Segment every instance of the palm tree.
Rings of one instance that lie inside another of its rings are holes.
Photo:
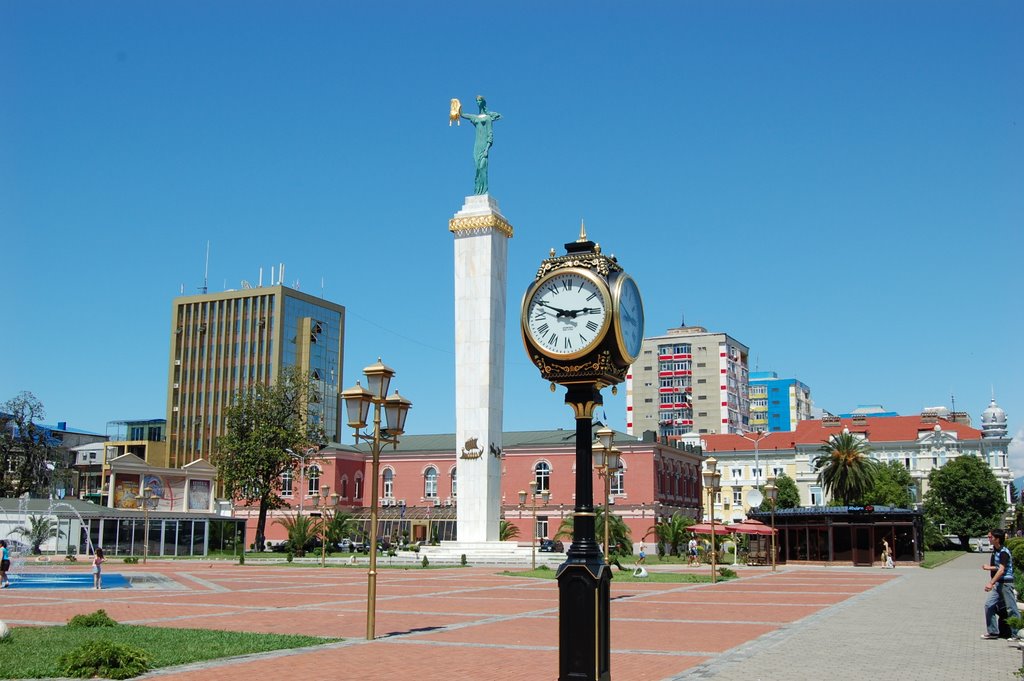
[[[326,541],[328,545],[328,551],[332,547],[336,547],[341,540],[347,538],[351,538],[357,528],[357,524],[355,519],[350,513],[340,512],[327,512],[326,524],[324,530]]]
[[[52,518],[32,515],[28,517],[29,526],[20,526],[12,530],[12,534],[23,537],[31,547],[32,554],[37,555],[41,553],[41,544],[50,539],[64,537],[65,533],[61,530]]]
[[[669,547],[669,555],[680,556],[680,547],[687,543],[689,533],[688,528],[695,523],[694,519],[676,512],[669,518],[656,524],[648,530],[648,534],[653,534],[658,541]]]
[[[848,507],[851,502],[858,499],[873,486],[877,471],[877,462],[869,457],[870,448],[865,441],[845,429],[842,433],[832,435],[820,448],[821,454],[815,458],[813,464],[818,473],[818,480],[822,487],[835,498],[841,498]]]
[[[307,515],[300,516],[296,515],[277,519],[275,523],[285,528],[288,534],[290,547],[296,557],[303,557],[307,549],[320,534],[321,520]]]
[[[632,555],[633,551],[632,546],[631,532],[629,528],[620,516],[613,514],[608,514],[609,530],[609,556],[618,555]],[[554,538],[561,540],[572,540],[574,528],[574,517],[570,515],[564,518]],[[603,541],[604,533],[605,511],[604,507],[596,507],[595,538],[599,543]]]
[[[516,525],[507,520],[501,520],[499,526],[499,541],[509,541],[516,538],[520,535],[520,528]]]

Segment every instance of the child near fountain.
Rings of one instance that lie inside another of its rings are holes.
[[[92,562],[92,568],[94,579],[94,589],[101,589],[102,576],[101,572],[104,555],[102,548],[96,548],[94,558]]]
[[[7,574],[10,568],[10,556],[6,541],[4,540],[0,540],[0,550],[3,550],[0,554],[0,588],[7,588],[11,585]]]

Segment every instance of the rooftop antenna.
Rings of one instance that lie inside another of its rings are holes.
[[[321,298],[324,299],[325,279],[324,275],[321,278]]]
[[[955,414],[956,411],[955,406],[955,394],[952,393],[952,390],[951,392],[951,412]]]
[[[200,290],[202,294],[206,294],[208,291],[208,271],[209,259],[210,243],[208,239],[206,247],[206,254],[204,270],[204,280],[203,285]]]
[[[681,311],[681,327],[684,328],[686,327],[685,318],[685,313]]]

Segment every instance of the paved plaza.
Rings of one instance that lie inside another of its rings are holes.
[[[109,571],[128,575],[137,586],[130,589],[64,591],[17,589],[0,591],[0,617],[11,626],[65,623],[70,616],[103,608],[118,622],[163,626],[306,634],[345,638],[344,642],[311,649],[291,650],[161,670],[142,677],[191,681],[247,681],[272,673],[274,679],[338,679],[450,681],[454,679],[553,680],[557,677],[557,585],[554,581],[502,576],[498,567],[382,569],[378,578],[377,641],[365,642],[366,569],[246,565],[212,562],[152,562],[146,567],[110,563]],[[819,567],[741,568],[740,579],[713,585],[612,582],[612,671],[615,681],[735,680],[820,680],[1012,679],[1022,654],[1002,641],[981,641],[985,555],[969,554],[935,570]]]

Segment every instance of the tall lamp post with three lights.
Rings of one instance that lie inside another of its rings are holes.
[[[609,549],[610,535],[609,508],[610,486],[610,478],[621,469],[620,460],[621,452],[613,446],[614,431],[604,425],[596,434],[600,448],[594,450],[595,469],[604,482],[604,499],[603,504],[604,520],[603,527],[604,561],[608,562],[610,553]]]
[[[703,474],[703,479],[704,485],[707,489],[711,531],[711,551],[712,583],[717,583],[717,578],[716,535],[715,534],[715,514],[714,509],[716,494],[719,488],[721,474],[717,469],[717,460],[713,457],[709,457],[705,462],[706,468]]]
[[[348,415],[348,425],[355,430],[354,436],[357,443],[361,440],[370,444],[372,457],[369,556],[366,640],[375,639],[375,612],[376,598],[379,473],[380,453],[383,445],[389,444],[397,449],[399,438],[404,432],[405,420],[412,403],[399,395],[397,389],[393,395],[387,395],[391,378],[395,375],[395,371],[381,362],[379,357],[377,362],[363,370],[369,389],[362,387],[358,381],[355,386],[342,392]],[[367,419],[371,405],[373,409],[372,434],[361,434],[360,430],[367,427]],[[386,427],[382,428],[381,410],[385,413]]]

